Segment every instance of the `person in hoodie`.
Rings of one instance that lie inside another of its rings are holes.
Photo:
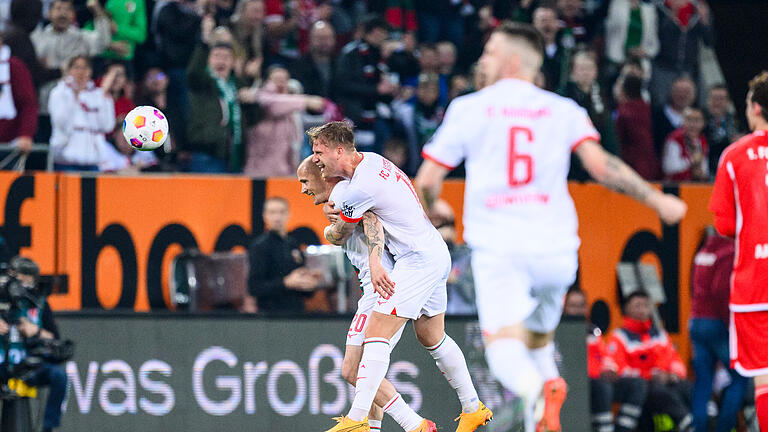
[[[293,144],[301,137],[294,113],[295,114],[307,109],[314,111],[323,111],[326,102],[323,97],[289,93],[290,74],[286,68],[276,65],[268,69],[266,83],[260,88],[252,88],[240,91],[239,100],[244,103],[258,104],[261,110],[262,118],[258,123],[247,130],[247,157],[244,171],[246,175],[257,178],[266,178],[274,176],[288,176],[293,174],[298,166],[298,154]]]
[[[99,165],[105,160],[109,145],[105,136],[112,131],[115,124],[114,102],[109,92],[116,77],[117,68],[111,69],[101,81],[101,87],[96,87],[92,80],[92,70],[90,59],[84,56],[76,56],[67,63],[66,75],[51,92],[48,107],[51,116],[52,128],[50,147],[54,160],[54,168],[58,171],[99,171]]]

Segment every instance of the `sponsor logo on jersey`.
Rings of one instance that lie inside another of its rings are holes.
[[[354,211],[354,206],[344,203],[342,206],[341,211],[346,217],[351,218],[353,217]]]

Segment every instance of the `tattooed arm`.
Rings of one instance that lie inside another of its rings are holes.
[[[324,229],[324,236],[330,243],[341,247],[351,235],[357,225],[358,224],[346,222],[339,217],[335,222],[332,223]]]
[[[383,227],[378,219],[370,210],[363,214],[363,219],[362,221],[366,239],[366,241],[371,259],[375,258],[380,261],[384,251],[384,234]]]
[[[439,199],[443,181],[449,172],[449,170],[431,160],[426,159],[422,164],[417,174],[415,181],[415,185],[417,192],[426,212],[428,215],[434,203]]]
[[[687,210],[686,204],[676,196],[662,193],[639,176],[636,172],[617,157],[607,152],[595,141],[587,141],[579,146],[576,152],[585,168],[596,181],[613,190],[631,197],[637,200],[656,211],[665,223],[672,224],[679,222]]]
[[[387,298],[394,293],[394,284],[389,278],[382,264],[382,258],[385,253],[385,242],[383,226],[376,216],[371,211],[367,211],[363,216],[362,222],[369,253],[369,265],[372,283],[374,288],[382,297]]]

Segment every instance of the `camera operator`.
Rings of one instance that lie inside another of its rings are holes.
[[[33,293],[38,299],[36,304],[17,306],[7,321],[0,318],[0,337],[5,339],[0,351],[0,375],[4,380],[14,375],[11,371],[28,356],[28,347],[38,345],[48,340],[58,339],[59,335],[51,310],[46,301],[47,293],[43,293],[38,289],[39,267],[34,261],[17,255],[10,262],[8,269],[8,276],[18,281],[26,292]],[[48,361],[44,356],[42,364],[19,377],[29,386],[49,386],[50,390],[46,405],[42,431],[47,432],[59,427],[62,413],[62,403],[66,393],[67,379],[64,366]],[[6,356],[3,348],[7,348]]]

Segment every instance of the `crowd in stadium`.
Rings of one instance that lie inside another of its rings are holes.
[[[618,155],[648,180],[711,181],[721,151],[742,132],[711,48],[715,36],[707,3],[688,0],[559,0],[555,1],[427,0],[354,1],[344,0],[4,0],[0,2],[0,19],[4,48],[0,72],[5,89],[0,100],[0,143],[14,143],[24,153],[35,143],[49,144],[56,170],[105,171],[137,170],[242,173],[257,178],[293,175],[300,159],[311,151],[303,131],[324,121],[347,118],[355,124],[358,148],[383,154],[412,176],[421,162],[421,149],[440,124],[447,105],[455,97],[484,87],[483,73],[475,66],[486,38],[502,19],[532,22],[546,41],[546,57],[538,84],[575,100],[588,111],[606,149]],[[156,153],[135,152],[119,134],[124,116],[136,105],[154,105],[168,114],[172,140]],[[588,180],[588,174],[574,161],[570,176],[573,180]]]

